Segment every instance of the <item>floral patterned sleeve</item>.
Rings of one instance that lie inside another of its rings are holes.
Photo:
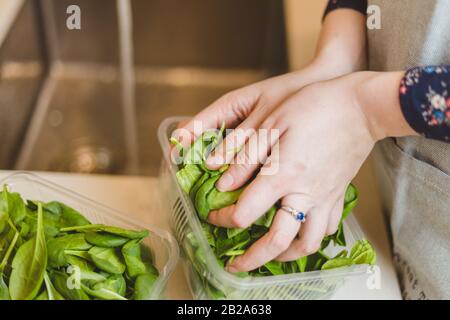
[[[450,66],[427,66],[425,67],[414,67],[406,72],[400,84],[400,103],[403,114],[410,125],[414,130],[425,137],[450,142]]]

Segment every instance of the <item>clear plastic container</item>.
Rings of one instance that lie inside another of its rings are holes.
[[[96,202],[44,179],[34,174],[25,172],[17,172],[1,180],[0,185],[7,184],[11,192],[16,192],[20,193],[23,199],[38,200],[43,202],[56,201],[62,202],[82,213],[85,217],[93,223],[104,224],[130,229],[138,230],[147,229],[151,234],[143,240],[142,244],[149,247],[153,253],[154,257],[154,263],[160,274],[147,300],[164,299],[164,292],[167,282],[177,263],[179,256],[179,250],[175,238],[168,232],[160,229],[154,226],[144,224],[129,218],[124,214],[109,208]]]
[[[161,168],[160,180],[164,198],[163,200],[170,215],[172,227],[182,249],[182,256],[183,264],[190,288],[195,298],[200,299],[325,299],[330,297],[347,278],[364,274],[367,269],[367,265],[358,265],[329,270],[272,276],[240,278],[226,271],[219,265],[213,252],[209,245],[201,227],[200,221],[189,197],[183,193],[176,181],[177,166],[170,161],[170,149],[169,138],[177,123],[186,118],[174,117],[167,119],[161,123],[158,134],[164,157]],[[361,230],[355,219],[351,215],[346,219],[344,227],[347,243],[347,249],[351,249],[354,243],[363,237]],[[326,252],[332,255],[340,251],[343,247],[335,248],[330,245]]]

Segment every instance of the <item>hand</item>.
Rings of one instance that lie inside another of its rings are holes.
[[[340,69],[323,61],[327,57],[315,59],[307,66],[301,70],[265,80],[233,91],[226,94],[195,116],[192,120],[180,124],[178,128],[186,130],[176,130],[173,135],[184,147],[188,147],[191,143],[207,129],[218,128],[224,121],[227,128],[247,129],[259,127],[262,121],[278,106],[291,95],[297,92],[305,86],[315,82],[327,80],[343,74],[346,70],[341,67]],[[196,128],[194,124],[200,122],[202,123],[201,128]],[[242,145],[245,141],[240,142]]]
[[[275,108],[258,112],[250,104],[243,117],[230,116],[225,120],[230,123],[231,118],[236,124],[243,119],[247,126],[257,129],[279,130],[279,139],[269,144],[258,145],[259,132],[248,137],[244,133],[230,134],[207,160],[208,166],[214,169],[231,162],[233,151],[242,144],[243,148],[236,157],[243,159],[262,159],[265,165],[277,163],[278,171],[271,175],[258,174],[244,191],[235,205],[209,213],[210,223],[222,226],[244,228],[248,227],[277,201],[307,213],[306,223],[301,224],[283,210],[278,211],[269,232],[259,240],[242,256],[236,258],[228,268],[231,272],[252,270],[275,258],[282,261],[292,260],[316,252],[324,236],[335,232],[342,213],[344,191],[372,149],[375,142],[387,136],[411,135],[415,134],[405,121],[398,105],[398,86],[402,73],[383,73],[361,72],[324,82],[311,85],[292,95]],[[231,166],[216,184],[221,191],[239,188],[259,169],[258,165],[240,162]],[[273,152],[278,148],[280,154]],[[258,148],[249,147],[256,144]]]

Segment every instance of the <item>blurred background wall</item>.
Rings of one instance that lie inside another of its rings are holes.
[[[306,65],[313,56],[320,31],[322,16],[328,0],[315,0],[311,1],[305,0],[284,0],[286,28],[287,28],[287,46],[289,55],[289,65],[291,69],[298,69]]]

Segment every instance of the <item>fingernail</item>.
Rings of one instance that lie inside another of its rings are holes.
[[[217,184],[217,188],[222,192],[227,191],[231,188],[234,182],[233,176],[228,174],[224,174],[219,180]]]

